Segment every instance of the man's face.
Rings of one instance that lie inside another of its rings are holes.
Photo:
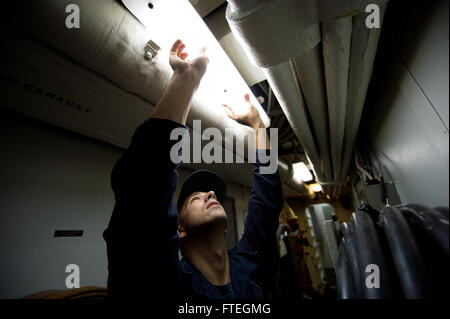
[[[214,228],[225,230],[227,225],[227,216],[225,211],[221,204],[218,202],[214,191],[207,192],[195,192],[188,196],[181,209],[180,216],[179,236],[181,238],[190,233],[201,231],[210,230]]]

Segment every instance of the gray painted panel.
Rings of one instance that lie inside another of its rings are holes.
[[[3,151],[0,160],[0,209],[1,213],[0,232],[0,298],[16,298],[47,289],[66,289],[65,282],[66,276],[65,269],[68,264],[74,263],[80,267],[80,286],[93,285],[106,286],[107,274],[106,246],[102,236],[111,215],[114,202],[113,194],[109,184],[111,170],[120,153],[119,149],[62,130],[1,111],[0,144]],[[55,229],[84,229],[83,237],[71,237],[53,238]]]
[[[449,0],[430,1],[429,3],[418,10],[416,19],[409,21],[407,34],[401,46],[401,57],[417,82],[445,124],[448,130],[449,124],[449,32]]]
[[[384,86],[384,91],[377,92],[379,98],[371,104],[368,147],[372,149],[379,158],[389,177],[395,183],[402,203],[420,203],[431,206],[449,206],[449,135],[448,126],[449,106],[448,21],[448,1],[439,0],[420,7],[408,18],[404,36],[402,40],[398,54],[394,59],[393,67]]]
[[[383,93],[383,97],[378,104],[378,117],[372,121],[372,139],[373,147],[398,188],[400,197],[403,203],[420,203],[432,206],[443,205],[448,207],[449,199],[449,138],[447,130],[412,77],[401,62],[397,61],[395,69],[391,70],[394,75],[389,85],[389,91]]]

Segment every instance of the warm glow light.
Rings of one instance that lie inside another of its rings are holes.
[[[185,51],[189,53],[188,59],[194,59],[202,47],[206,45],[206,53],[209,59],[209,63],[207,71],[196,94],[196,99],[204,102],[197,106],[202,108],[199,112],[213,115],[223,111],[222,104],[232,105],[239,113],[239,108],[245,106],[244,95],[248,92],[251,101],[257,108],[266,127],[270,124],[270,120],[238,71],[207,26],[203,20],[188,1],[180,0],[153,0],[154,9],[149,10],[145,1],[137,0],[127,0],[127,2],[136,3],[136,7],[143,6],[141,10],[137,10],[136,13],[147,27],[149,32],[148,37],[161,47],[158,59],[164,63],[168,61],[169,51],[175,39],[182,39],[186,46]]]
[[[292,164],[294,172],[293,177],[296,181],[301,182],[307,182],[313,180],[313,177],[311,173],[305,164],[306,163],[300,162]]]
[[[322,190],[322,186],[320,184],[316,183],[314,184],[309,185],[309,187],[312,191],[317,192],[321,192]]]

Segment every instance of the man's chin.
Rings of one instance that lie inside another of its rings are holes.
[[[224,224],[226,228],[226,226],[228,221],[226,213],[219,207],[216,209],[211,209],[209,216],[210,216],[210,224]]]
[[[190,229],[189,232],[194,233],[207,233],[225,230],[227,226],[228,221],[226,215],[226,214],[221,213],[223,214],[210,215],[209,218],[202,223]]]

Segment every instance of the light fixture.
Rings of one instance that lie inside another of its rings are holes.
[[[309,188],[313,191],[316,192],[320,192],[322,191],[322,187],[319,183],[315,183],[310,185],[309,184]]]
[[[168,63],[169,52],[174,40],[181,39],[186,45],[186,52],[190,52],[187,59],[194,59],[203,46],[207,47],[206,54],[209,59],[208,67],[196,94],[196,98],[206,102],[196,105],[201,108],[200,113],[215,115],[219,112],[223,112],[223,104],[231,105],[238,111],[246,106],[244,95],[248,93],[252,104],[256,106],[266,127],[270,125],[270,119],[267,115],[241,75],[205,23],[192,6],[198,1],[172,0],[152,0],[153,9],[148,8],[147,1],[137,0],[122,0],[125,5],[136,18],[148,28],[148,37],[162,49],[158,53],[161,63]]]
[[[299,162],[292,164],[293,170],[293,177],[296,181],[301,182],[307,182],[313,180],[313,177],[311,173],[307,167],[304,162]]]

